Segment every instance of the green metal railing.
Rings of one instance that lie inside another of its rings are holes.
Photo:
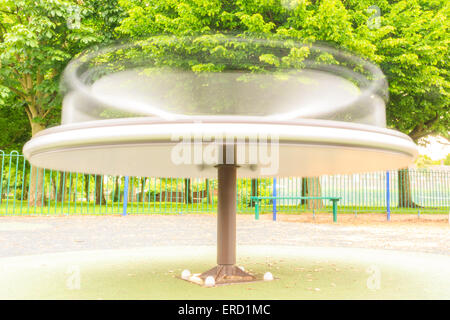
[[[213,179],[149,177],[129,177],[127,185],[124,177],[93,175],[33,168],[17,150],[7,154],[0,150],[1,173],[0,180],[0,215],[58,215],[81,214],[135,214],[160,213],[168,214],[191,213],[208,213],[216,211],[217,201],[217,180]],[[423,169],[409,169],[394,171],[347,175],[322,176],[314,178],[288,177],[251,179],[237,179],[237,207],[239,213],[253,213],[255,204],[251,196],[288,198],[303,197],[340,197],[338,208],[339,212],[383,212],[448,213],[450,209],[450,169],[443,167],[439,170]],[[276,211],[290,213],[332,211],[332,201],[317,199],[282,199],[278,200],[266,199],[260,201],[260,213]]]

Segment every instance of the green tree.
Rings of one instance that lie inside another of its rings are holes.
[[[192,186],[191,179],[184,179],[184,201],[187,205],[188,204],[192,203]]]
[[[325,0],[319,1],[272,1],[268,0],[224,1],[209,0],[195,1],[165,0],[151,1],[119,0],[127,14],[117,29],[122,34],[132,37],[163,33],[176,34],[187,34],[202,32],[224,31],[241,33],[252,32],[291,36],[305,42],[325,41],[339,45],[378,63],[386,75],[390,84],[390,100],[387,107],[387,124],[407,134],[415,141],[429,134],[440,134],[449,138],[448,126],[450,126],[448,64],[449,24],[450,2],[442,0],[413,0],[393,2],[384,0],[356,1]],[[374,13],[367,9],[375,4],[381,9],[380,24],[377,28],[371,28],[368,22]]]
[[[0,139],[12,142],[4,145],[8,147],[21,144],[28,136],[23,133],[23,118],[25,114],[32,136],[47,126],[59,123],[61,98],[58,92],[61,72],[69,60],[87,47],[123,36],[132,38],[163,33],[180,35],[211,32],[262,33],[268,36],[290,36],[305,42],[326,41],[343,47],[379,64],[388,78],[390,99],[387,108],[387,125],[402,131],[416,141],[429,134],[439,134],[449,139],[450,116],[448,63],[449,19],[450,2],[443,0],[410,0],[406,1],[370,0],[224,0],[76,0],[0,0],[0,110],[4,124],[13,123]],[[30,202],[40,204],[42,185],[42,172],[33,169],[31,180]],[[374,5],[379,8],[381,14],[379,24],[374,27],[369,23],[375,12],[367,9]],[[404,199],[400,203],[410,203],[409,183],[402,183],[399,191]],[[407,173],[401,180],[406,181],[410,178]],[[269,62],[271,57],[260,57]],[[37,177],[41,177],[36,185]],[[211,68],[215,66],[201,66]]]
[[[0,128],[3,128],[0,131],[0,142],[1,150],[7,153],[14,150],[20,151],[23,145],[31,136],[28,127],[28,121],[25,112],[22,108],[17,108],[3,105],[5,106],[0,106]]]
[[[207,0],[191,1],[169,0],[148,1],[130,0],[119,0],[120,4],[127,13],[117,30],[123,34],[132,37],[163,33],[181,35],[206,32],[263,33],[269,35],[281,35],[293,37],[305,42],[326,41],[343,47],[379,64],[388,79],[390,99],[387,108],[387,125],[408,134],[415,142],[428,135],[441,135],[449,139],[450,116],[449,85],[449,20],[450,2],[443,0],[407,0],[393,2],[385,0],[350,0],[346,1],[334,0],[311,1],[289,0],[247,0],[229,1]],[[400,206],[414,206],[409,188],[409,175],[407,170],[400,170],[399,181]],[[375,18],[380,20],[378,25],[370,22]],[[376,16],[377,11],[370,8],[379,8],[380,17]]]
[[[114,36],[114,30],[120,17],[117,13],[119,9],[114,9],[115,1],[94,1],[40,0],[1,0],[0,5],[0,78],[0,104],[5,106],[5,98],[13,102],[11,107],[21,107],[20,111],[26,114],[32,136],[50,125],[58,123],[60,117],[61,97],[59,93],[59,80],[62,70],[70,59],[88,46],[98,43],[107,41]],[[43,174],[42,170],[32,170],[30,194],[30,204],[41,205],[42,194]]]
[[[450,166],[450,154],[448,154],[444,160],[444,165],[449,166]]]
[[[433,160],[429,157],[426,155],[419,155],[415,163],[416,163],[417,167],[421,168],[425,168],[429,166],[437,165],[441,164],[439,160]]]

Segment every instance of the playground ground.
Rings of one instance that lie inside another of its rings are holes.
[[[386,213],[358,213],[354,214],[348,213],[343,214],[338,214],[338,223],[341,225],[345,224],[346,225],[391,226],[430,226],[443,227],[450,226],[450,214],[409,214],[411,213],[393,214],[390,215],[390,221],[387,221],[387,217]],[[277,215],[277,220],[289,222],[300,222],[326,224],[331,223],[330,218],[330,214],[318,213],[320,214],[305,213],[307,214],[293,215],[285,214]]]
[[[184,268],[197,272],[205,271],[215,264],[216,225],[215,214],[100,216],[34,217],[0,217],[0,298],[50,298],[63,299],[67,298],[108,299],[123,298],[152,299],[226,299],[230,298],[253,299],[331,299],[336,298],[359,299],[399,299],[403,298],[450,299],[450,226],[447,215],[429,214],[416,215],[393,214],[389,223],[385,214],[338,214],[338,223],[333,223],[331,214],[300,214],[279,214],[275,223],[270,214],[261,215],[257,222],[252,215],[237,215],[238,262],[257,275],[270,270],[279,279],[272,282],[260,282],[210,288],[204,288],[176,279]],[[80,287],[73,289],[67,283],[74,275],[81,276]]]

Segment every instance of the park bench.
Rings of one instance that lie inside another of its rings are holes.
[[[330,197],[322,196],[324,197],[316,196],[303,196],[289,197],[267,196],[253,196],[252,195],[251,200],[255,202],[255,219],[258,220],[259,218],[260,208],[260,204],[262,200],[287,200],[285,199],[294,200],[312,200],[321,199],[328,200],[332,201],[333,217],[333,222],[337,222],[337,202],[342,198],[340,197]],[[274,213],[273,220],[276,220],[276,210],[274,205]]]

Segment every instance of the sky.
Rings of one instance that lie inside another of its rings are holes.
[[[428,141],[428,144],[425,146],[419,144],[419,153],[422,155],[426,155],[433,160],[440,160],[445,158],[450,152],[450,143],[444,138],[439,136],[435,137],[429,136],[421,141]]]

